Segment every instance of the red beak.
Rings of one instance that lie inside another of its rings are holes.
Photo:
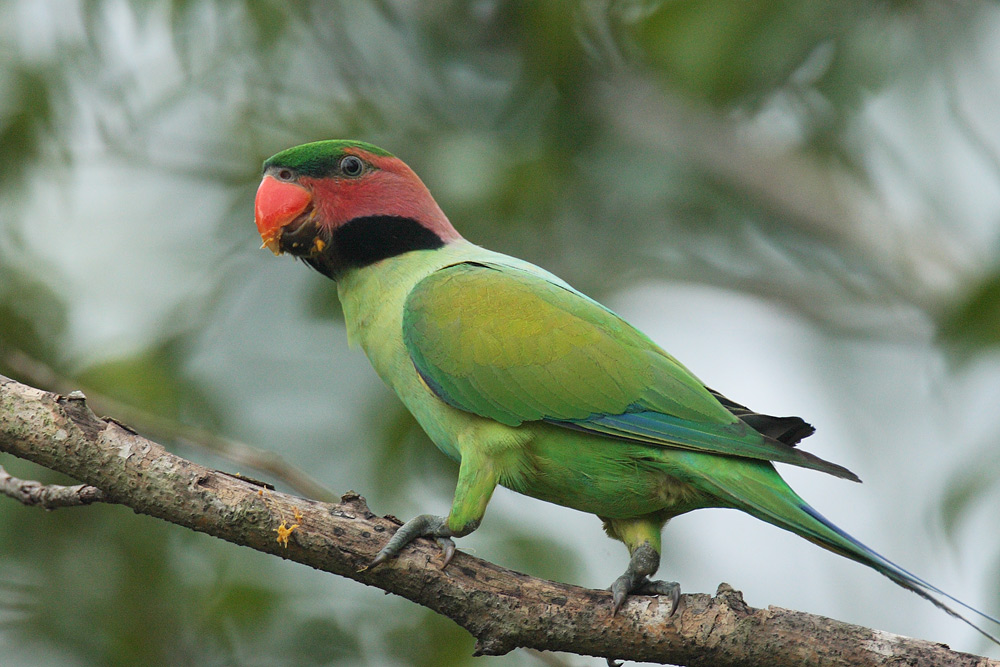
[[[255,223],[263,241],[262,247],[268,248],[276,255],[281,254],[280,237],[282,228],[300,216],[313,200],[308,190],[297,184],[278,180],[268,174],[263,179],[257,191],[255,202]]]

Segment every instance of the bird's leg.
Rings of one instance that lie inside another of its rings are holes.
[[[418,537],[434,537],[442,549],[443,556],[442,569],[449,564],[456,550],[455,543],[451,538],[464,536],[478,528],[497,481],[491,466],[475,456],[464,456],[460,465],[458,481],[451,511],[447,517],[426,514],[417,516],[402,525],[379,552],[368,567],[373,567],[397,555],[405,546]]]
[[[613,595],[613,616],[618,611],[629,594],[654,595],[669,595],[671,599],[671,608],[669,616],[674,614],[679,604],[681,591],[679,583],[659,580],[649,580],[648,577],[657,571],[659,565],[660,555],[649,543],[644,543],[633,551],[629,564],[624,574],[617,578],[610,588]]]
[[[632,552],[629,564],[624,574],[618,577],[612,585],[610,590],[613,594],[613,615],[617,613],[629,593],[637,590],[648,581],[648,576],[656,571],[659,565],[659,553],[647,543],[643,543]]]
[[[660,595],[669,595],[672,603],[670,616],[676,611],[680,598],[680,586],[677,582],[654,581],[647,578],[658,570],[660,559],[660,532],[663,522],[640,519],[638,520],[605,520],[605,526],[610,535],[622,540],[628,546],[631,555],[629,564],[624,574],[617,578],[610,588],[613,595],[613,615],[617,613],[629,594]]]

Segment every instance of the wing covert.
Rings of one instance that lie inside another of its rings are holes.
[[[824,471],[847,479],[858,479],[848,470],[764,435],[736,415],[681,364],[613,312],[567,286],[518,267],[466,261],[439,269],[418,283],[406,299],[403,320],[404,342],[416,369],[437,397],[455,407],[514,427],[529,421],[544,421],[620,440],[734,456],[783,462]]]
[[[510,425],[539,420],[583,420],[595,414],[620,414],[637,404],[689,420],[726,423],[736,421],[687,370],[646,337],[603,306],[573,290],[523,270],[510,267],[463,263],[441,268],[417,284],[406,300],[404,315],[404,340],[416,368],[439,396],[452,405]]]

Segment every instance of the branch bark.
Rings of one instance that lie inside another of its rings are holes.
[[[97,418],[79,393],[67,397],[39,390],[0,376],[0,450],[71,476],[103,492],[103,501],[124,504],[135,511],[352,579],[410,599],[454,620],[477,638],[477,654],[498,655],[520,647],[623,659],[701,666],[767,664],[776,667],[836,665],[858,667],[895,664],[1000,667],[1000,662],[950,650],[944,645],[878,631],[806,613],[778,608],[757,609],[747,606],[740,593],[723,583],[715,595],[684,594],[678,613],[668,618],[670,602],[638,595],[629,599],[618,614],[612,617],[610,593],[534,578],[459,552],[446,571],[439,569],[439,547],[429,540],[418,540],[398,558],[370,570],[364,569],[400,522],[372,514],[361,496],[350,491],[337,503],[323,503],[261,488],[247,480],[214,471],[174,455],[112,419]]]

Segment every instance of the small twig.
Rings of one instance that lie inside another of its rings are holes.
[[[112,414],[132,427],[155,438],[171,440],[193,447],[208,450],[228,461],[266,473],[282,481],[304,496],[327,502],[335,501],[339,496],[303,471],[289,464],[277,454],[256,448],[237,440],[221,436],[201,428],[189,426],[120,401],[74,382],[62,376],[46,364],[15,349],[1,357],[2,364],[34,384],[65,394],[78,390],[85,395],[89,404],[104,414]]]
[[[46,485],[36,481],[20,479],[9,474],[4,467],[0,465],[0,494],[8,496],[28,506],[37,506],[49,510],[61,507],[88,505],[95,502],[108,502],[103,491],[93,486],[83,484],[68,486],[53,484]]]

